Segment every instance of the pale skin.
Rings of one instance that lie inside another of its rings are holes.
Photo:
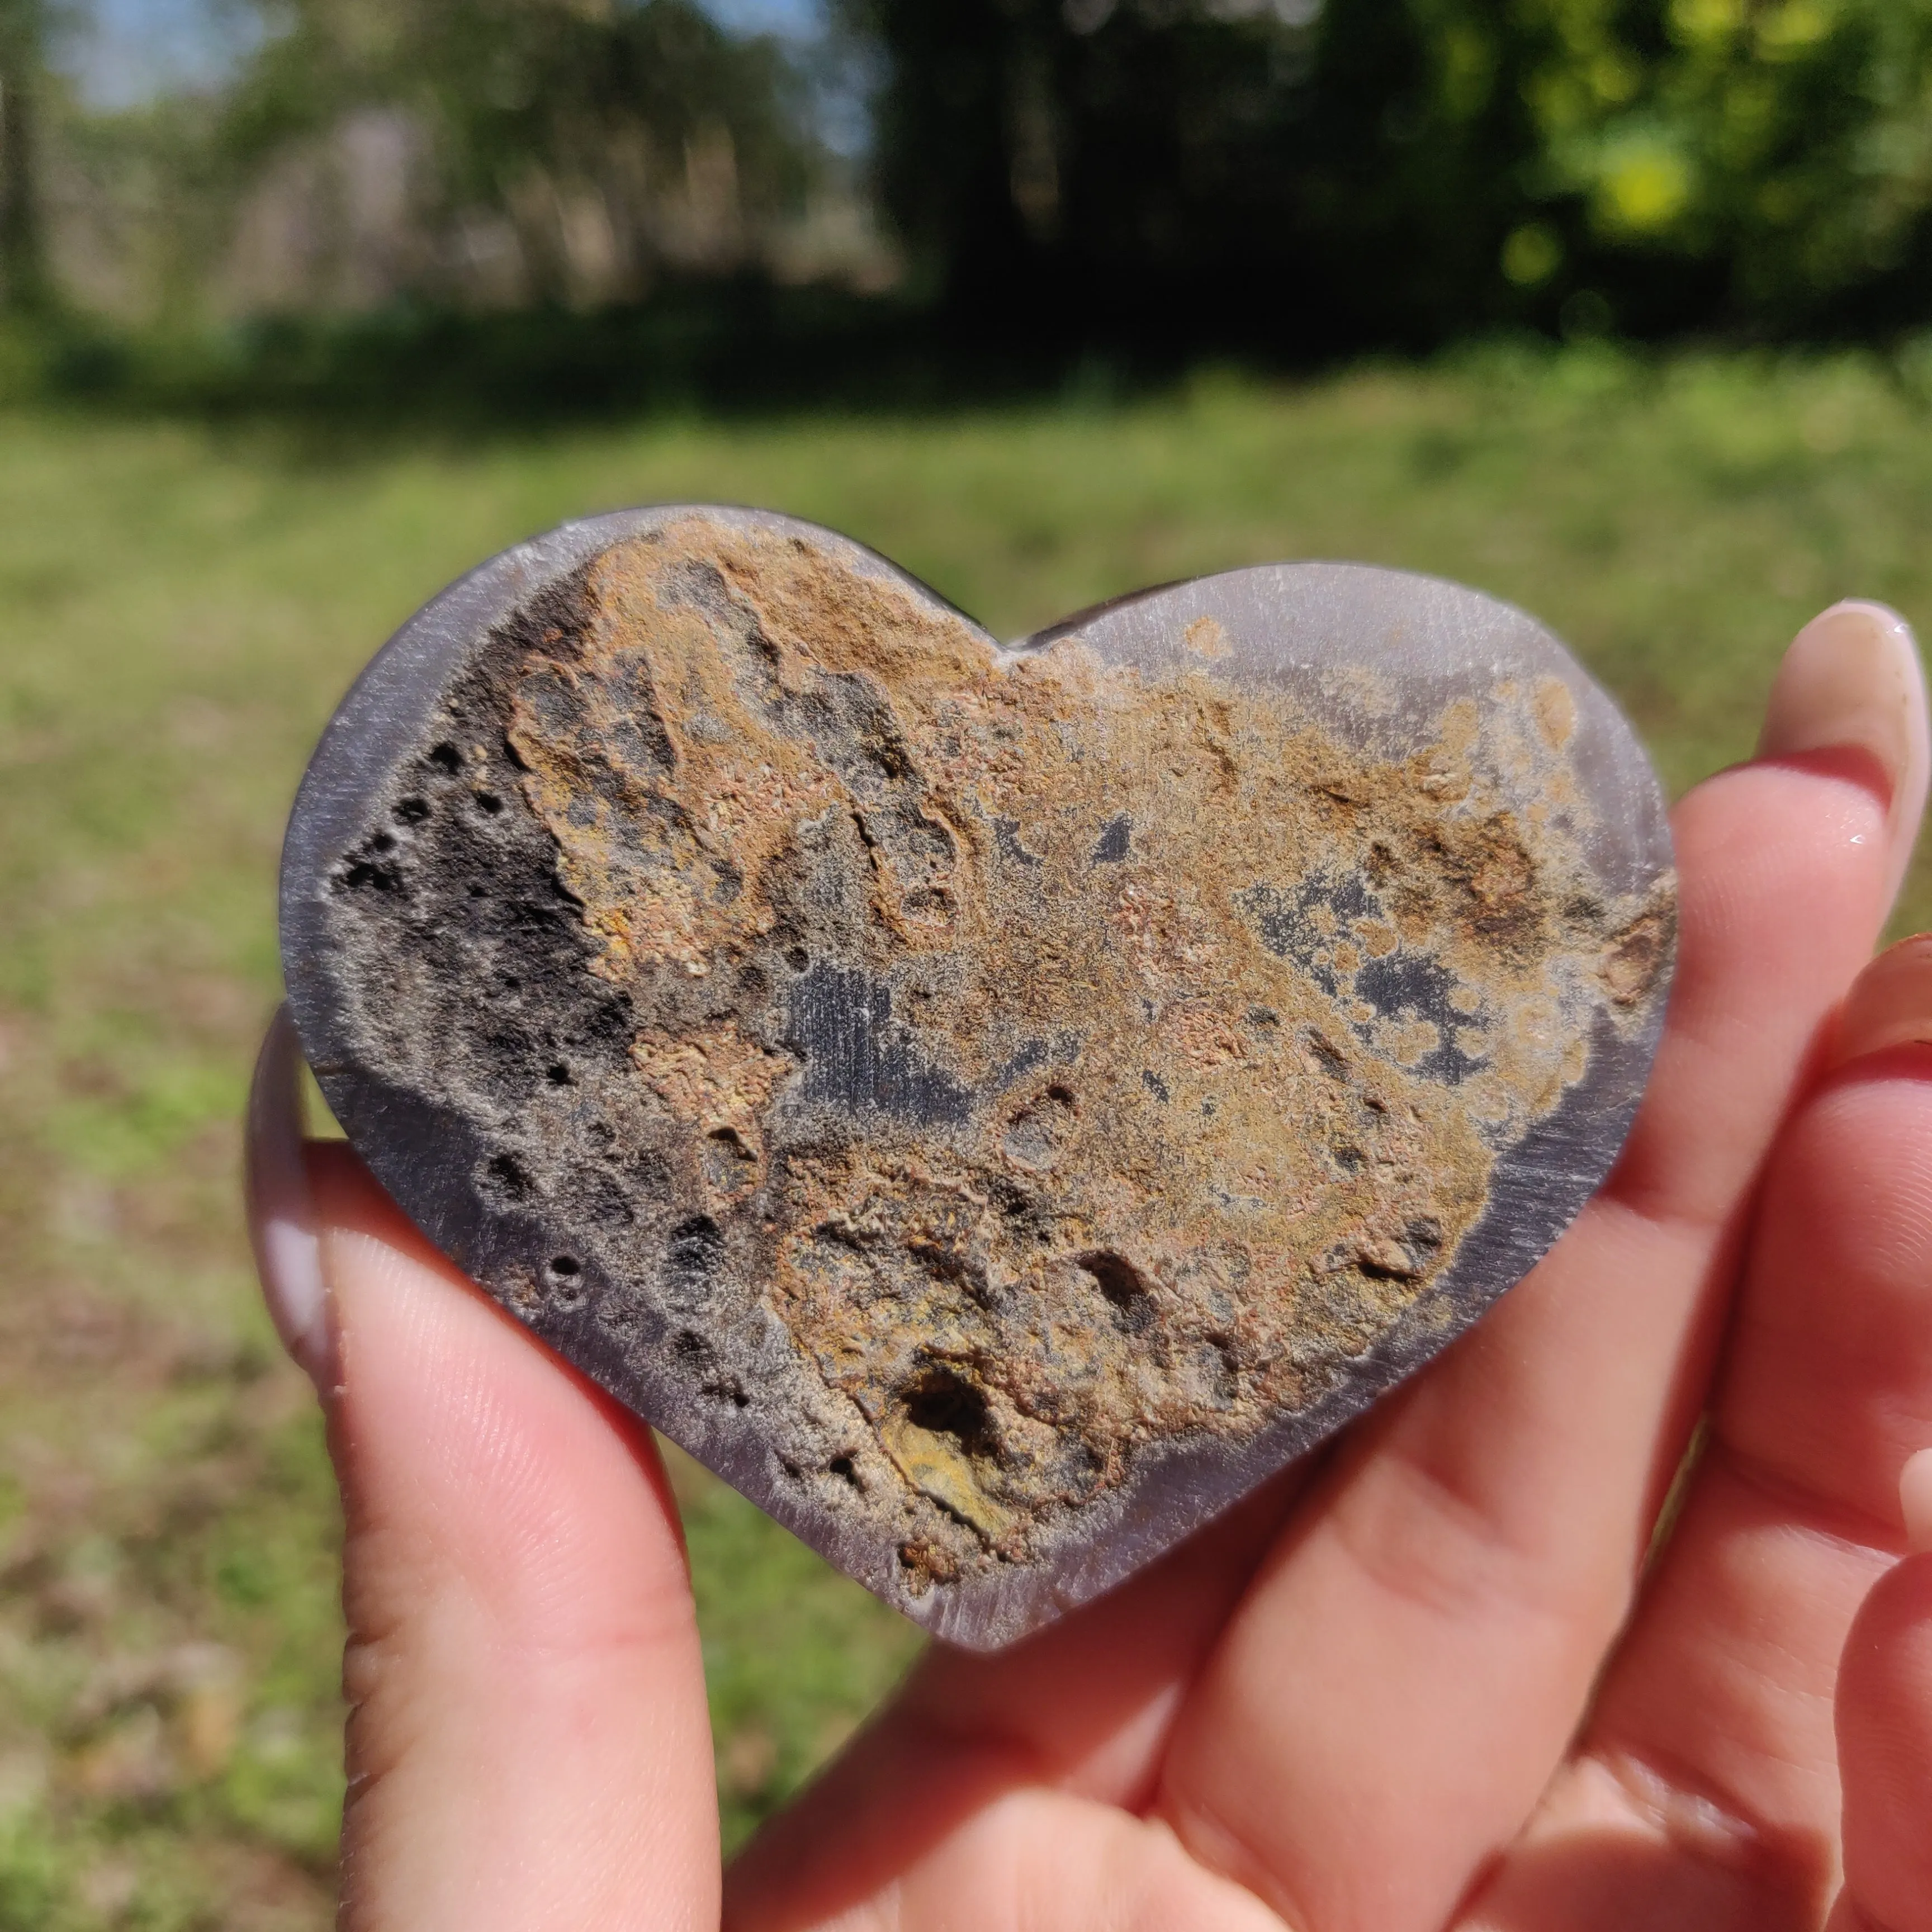
[[[712,1756],[695,1621],[674,1505],[648,1432],[551,1356],[425,1246],[345,1148],[314,1147],[276,1166],[273,1125],[256,1125],[256,1220],[278,1322],[325,1394],[346,1514],[348,1769],[341,1922],[352,1932],[731,1928],[736,1932],[1932,1932],[1932,1461],[1906,1466],[1932,1444],[1932,945],[1870,958],[1917,827],[1927,786],[1924,704],[1908,633],[1870,606],[1838,608],[1802,633],[1778,676],[1759,758],[1698,787],[1676,814],[1684,928],[1666,1038],[1636,1130],[1610,1180],[1550,1255],[1478,1328],[1353,1430],[1113,1594],[1000,1656],[932,1649],[896,1698],[721,1880]],[[1669,1540],[1647,1564],[1654,1528],[1700,1414],[1710,1425]]]

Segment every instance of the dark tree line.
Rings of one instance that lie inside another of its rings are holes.
[[[841,0],[845,31],[884,53],[877,119],[879,192],[935,296],[958,315],[989,327],[1017,318],[1074,334],[1327,350],[1360,342],[1418,344],[1496,324],[1614,326],[1647,333],[1719,325],[1776,331],[1898,325],[1932,313],[1932,7],[1924,0]]]
[[[874,76],[870,168],[878,206],[906,262],[905,293],[970,337],[990,341],[1325,352],[1358,345],[1420,346],[1492,326],[1810,334],[1893,330],[1932,319],[1932,0],[832,0],[830,38]],[[730,36],[694,0],[252,0],[263,33],[222,96],[149,117],[149,173],[172,172],[161,202],[219,211],[291,147],[373,106],[406,115],[424,145],[425,219],[454,225],[480,212],[514,226],[531,303],[572,300],[565,255],[572,219],[593,206],[620,259],[602,300],[644,295],[668,248],[667,198],[690,189],[707,154],[727,172],[734,219],[766,225],[800,209],[826,164],[800,58],[774,40]],[[37,152],[45,120],[46,0],[0,0],[0,291],[16,308],[44,304],[49,289]],[[207,256],[219,214],[178,223]],[[741,273],[756,260],[724,249],[704,272]]]

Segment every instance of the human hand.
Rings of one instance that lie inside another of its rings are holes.
[[[1863,970],[1909,854],[1927,790],[1926,709],[1910,634],[1875,606],[1840,606],[1802,632],[1780,671],[1758,759],[1700,786],[1677,812],[1682,944],[1666,1036],[1636,1128],[1612,1178],[1544,1262],[1466,1337],[1364,1420],[1113,1594],[996,1657],[932,1647],[903,1690],[822,1778],[753,1843],[722,1887],[700,1656],[675,1510],[648,1432],[544,1350],[426,1246],[345,1148],[301,1143],[292,1032],[272,1029],[250,1108],[250,1198],[258,1250],[278,1325],[323,1392],[345,1504],[349,1723],[342,1923],[352,1932],[714,1927],[992,1932],[1585,1932],[1585,1928],[1932,1932],[1932,1552],[1906,1557],[1900,1472],[1921,1552],[1932,1544],[1932,941],[1907,943]],[[1710,1425],[1666,1546],[1646,1564],[1666,1495],[1701,1415]]]

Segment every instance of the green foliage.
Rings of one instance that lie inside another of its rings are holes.
[[[1216,373],[1120,406],[1084,390],[1061,402],[922,414],[673,419],[517,435],[405,434],[384,442],[68,413],[0,412],[0,1932],[325,1926],[340,1782],[337,1516],[318,1418],[256,1299],[238,1221],[237,1116],[250,1059],[276,992],[273,881],[281,820],[314,735],[373,646],[425,597],[485,554],[569,516],[628,502],[763,502],[842,527],[893,555],[1007,636],[1131,586],[1278,556],[1352,556],[1451,574],[1514,599],[1554,623],[1635,716],[1674,789],[1746,752],[1780,646],[1808,615],[1841,595],[1876,595],[1932,619],[1932,364],[1849,356],[1818,362],[1642,358],[1598,347],[1487,349],[1430,370],[1369,368],[1296,388]],[[728,1831],[739,1835],[803,1778],[904,1666],[914,1634],[734,1495],[674,1458],[694,1565]],[[1921,867],[1900,918],[1932,914],[1932,873]]]
[[[1672,0],[1639,8],[1605,0],[1540,0],[1549,47],[1523,84],[1536,146],[1522,176],[1526,192],[1552,212],[1580,274],[1614,293],[1620,262],[1644,255],[1658,270],[1687,269],[1732,314],[1783,327],[1858,316],[1863,304],[1889,303],[1895,316],[1924,297],[1928,213],[1932,196],[1932,8],[1916,0]]]
[[[14,332],[21,345],[10,364],[8,334],[0,330],[0,398],[14,370],[15,398],[60,397],[215,418],[272,414],[388,425],[455,422],[499,427],[587,416],[834,400],[879,405],[1001,382],[998,366],[948,350],[904,304],[822,288],[778,289],[757,276],[665,279],[648,302],[582,311],[553,308],[483,312],[404,303],[361,315],[299,314],[262,317],[218,331],[86,332],[70,323],[56,334]]]
[[[45,1932],[52,1924],[63,1888],[58,1854],[43,1831],[34,1829],[38,1821],[17,1815],[0,1827],[0,1932]]]
[[[878,159],[882,196],[929,278],[955,305],[1049,331],[1330,350],[1369,340],[1420,343],[1504,322],[1649,334],[1716,326],[1766,332],[1885,326],[1923,314],[1932,280],[1932,5],[1922,0],[843,0],[847,32],[885,50]]]

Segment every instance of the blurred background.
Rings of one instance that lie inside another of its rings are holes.
[[[237,1214],[238,1118],[250,1058],[278,992],[272,890],[281,824],[308,747],[355,670],[413,607],[486,554],[574,514],[657,499],[739,500],[818,518],[878,546],[1008,635],[1135,585],[1275,557],[1348,556],[1444,573],[1526,604],[1564,633],[1635,718],[1674,791],[1747,751],[1777,654],[1808,615],[1850,593],[1932,616],[1932,0],[0,0],[0,1928],[317,1928],[328,1923],[340,1786],[335,1510],[314,1406],[258,1309]],[[910,1632],[728,1492],[681,1460],[729,1838],[735,1841],[832,1750],[910,1660]],[[1932,915],[1922,870],[1897,923]]]

